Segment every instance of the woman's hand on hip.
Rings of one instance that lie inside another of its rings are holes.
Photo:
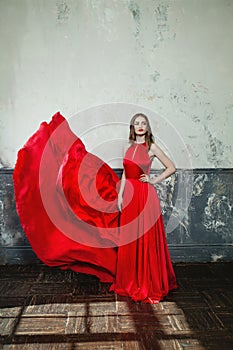
[[[140,177],[140,179],[138,179],[142,182],[149,183],[151,183],[151,180],[149,175],[145,174],[141,174]]]

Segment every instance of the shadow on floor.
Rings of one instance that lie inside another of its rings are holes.
[[[0,266],[0,305],[1,309],[0,320],[0,339],[4,349],[36,349],[66,349],[70,350],[79,349],[96,349],[159,350],[194,349],[229,350],[233,348],[233,299],[232,284],[233,280],[232,271],[233,263],[213,263],[209,264],[175,264],[175,270],[180,288],[173,292],[161,303],[154,305],[133,302],[127,298],[117,296],[109,292],[109,284],[99,282],[97,278],[89,275],[77,274],[71,271],[63,271],[57,268],[51,268],[43,265],[25,266]]]

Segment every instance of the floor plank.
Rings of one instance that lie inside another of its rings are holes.
[[[4,350],[25,350],[29,349],[38,350],[88,349],[158,350],[182,350],[186,349],[197,350],[233,350],[233,276],[232,271],[233,263],[228,263],[190,264],[176,264],[175,269],[179,285],[179,289],[170,294],[162,303],[152,305],[134,302],[125,297],[117,296],[109,292],[109,284],[100,282],[96,277],[79,274],[69,271],[63,271],[57,268],[50,268],[43,265],[27,266],[0,266],[0,348]]]

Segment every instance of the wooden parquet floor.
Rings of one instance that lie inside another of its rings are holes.
[[[208,264],[175,264],[175,270],[180,288],[168,296],[166,300],[159,304],[153,305],[133,302],[127,298],[120,297],[108,292],[109,285],[101,283],[95,277],[47,267],[43,265],[29,266],[0,266],[0,348],[4,350],[74,350],[78,349],[133,350],[201,350],[205,349],[218,350],[233,350],[233,263],[210,263]]]

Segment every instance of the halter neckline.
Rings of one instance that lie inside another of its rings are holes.
[[[135,144],[145,144],[146,142],[147,141],[140,142],[134,141]]]

